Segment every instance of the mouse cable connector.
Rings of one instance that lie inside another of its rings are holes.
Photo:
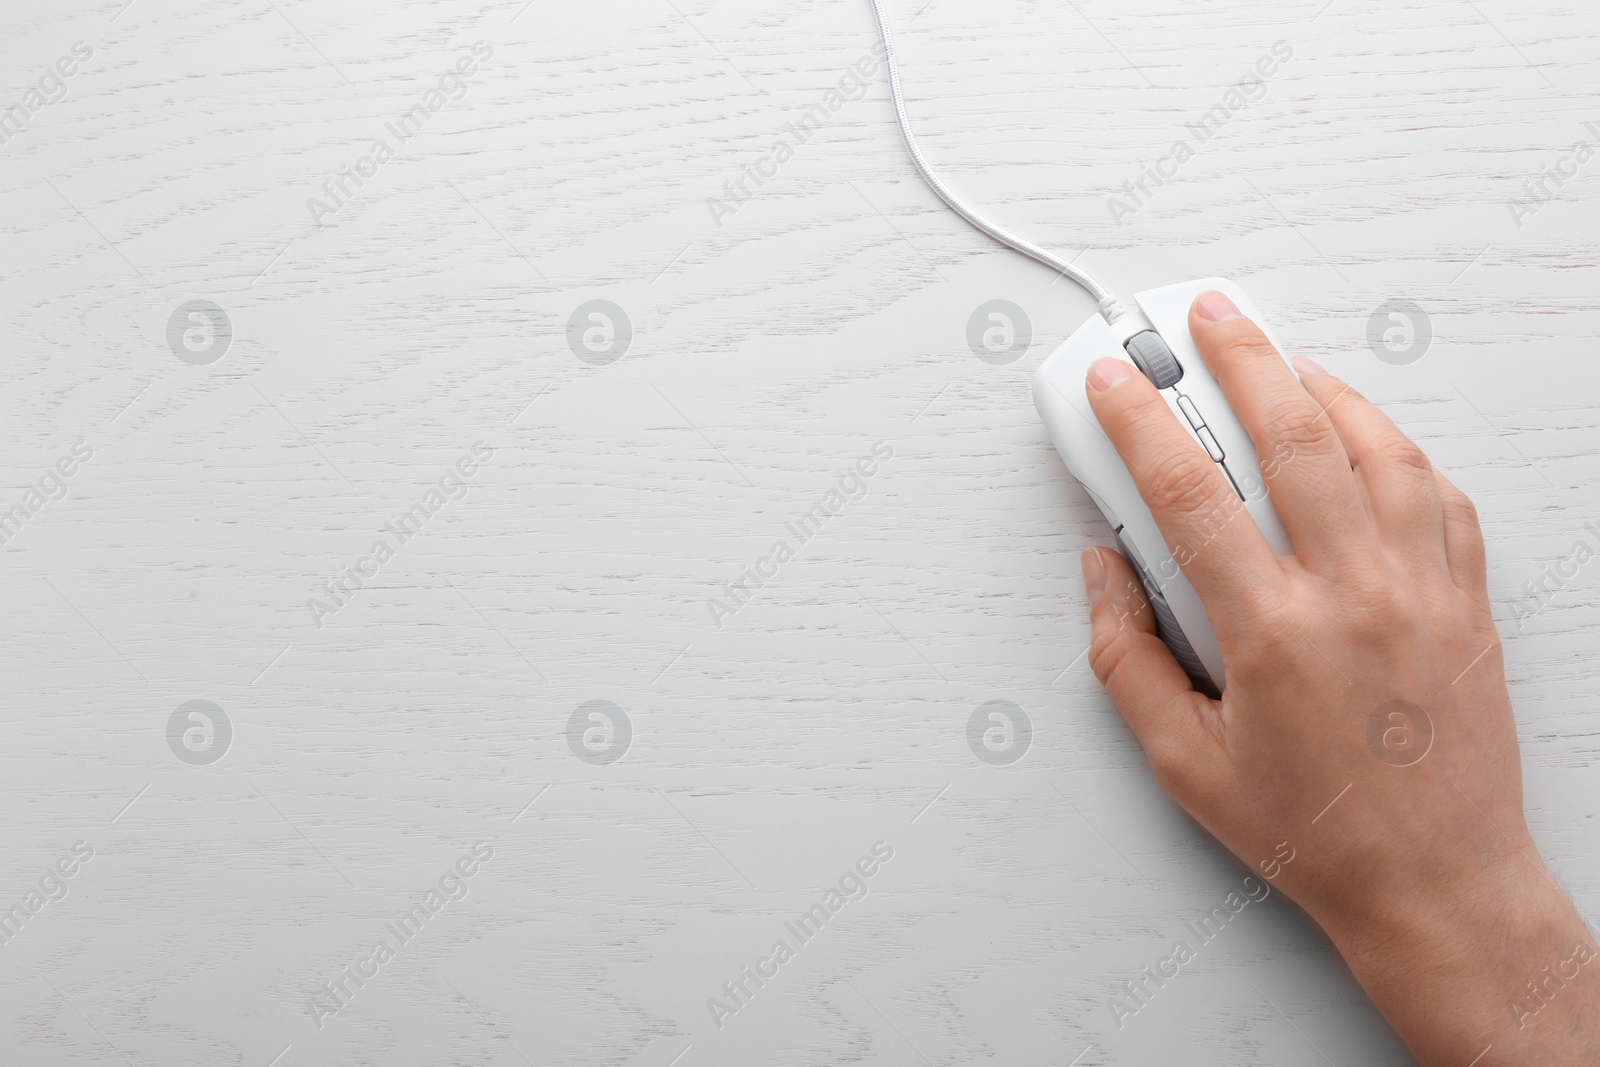
[[[1090,275],[1050,252],[1012,234],[978,214],[949,189],[933,171],[919,147],[911,128],[904,101],[890,32],[879,0],[871,0],[883,43],[890,91],[900,128],[911,156],[923,179],[948,206],[972,225],[995,240],[1060,272],[1083,288],[1098,301],[1100,312],[1108,322],[1114,322],[1126,313],[1118,299]]]

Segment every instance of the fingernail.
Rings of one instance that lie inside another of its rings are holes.
[[[1327,371],[1314,361],[1304,356],[1295,356],[1292,361],[1295,368],[1302,377],[1309,375],[1328,375]]]
[[[1236,306],[1226,295],[1216,291],[1208,291],[1197,298],[1195,306],[1201,318],[1212,321],[1225,321],[1243,317]]]
[[[1082,553],[1082,569],[1086,593],[1091,607],[1098,602],[1105,590],[1107,583],[1107,571],[1098,548],[1092,547]]]
[[[1113,358],[1104,358],[1092,365],[1089,374],[1089,382],[1096,391],[1106,391],[1126,380],[1132,374],[1132,367],[1123,361]]]

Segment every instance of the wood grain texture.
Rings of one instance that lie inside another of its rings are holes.
[[[1407,1058],[1312,926],[1276,896],[1249,909],[1121,1030],[1105,1003],[1246,873],[1154,787],[1138,747],[1087,671],[1077,550],[1109,533],[1051,449],[1027,395],[1032,368],[1092,311],[1088,297],[964,227],[915,177],[878,74],[719,226],[708,206],[872,49],[865,0],[368,3],[117,1],[7,11],[4,100],[18,100],[79,40],[96,54],[0,151],[0,405],[7,508],[79,440],[94,456],[5,546],[2,907],[21,899],[77,840],[95,855],[0,951],[0,1037],[5,1063],[330,1067],[334,1065],[1403,1064]],[[1127,292],[1217,273],[1248,287],[1287,341],[1379,400],[1481,506],[1517,707],[1534,833],[1587,914],[1600,888],[1596,570],[1585,567],[1520,628],[1510,604],[1599,517],[1595,160],[1518,227],[1507,205],[1597,122],[1599,16],[1574,0],[1295,4],[893,0],[908,97],[928,155],[975,203]],[[895,850],[856,899],[719,1028],[706,1005],[879,840]],[[1123,226],[1106,205],[1278,40],[1294,59]],[[707,604],[880,440],[895,456],[720,629]],[[479,842],[494,858],[321,1027],[307,1003]],[[318,624],[307,604],[478,442],[494,455],[337,613]],[[482,39],[494,56],[322,226],[306,205]],[[967,350],[967,317],[999,297],[1025,308],[1035,337],[1024,359],[992,367]],[[1368,315],[1391,298],[1416,301],[1436,334],[1424,359],[1391,367],[1367,347]],[[234,338],[221,361],[192,367],[168,349],[168,317],[195,298],[225,308]],[[992,767],[967,747],[972,710],[997,698],[1024,708],[1034,732],[1024,759]],[[567,319],[591,299],[622,306],[635,331],[625,357],[599,368],[569,350]],[[194,767],[168,748],[168,717],[189,699],[215,701],[234,727],[222,760]],[[587,700],[612,700],[632,722],[626,756],[594,766],[569,747],[568,719]]]

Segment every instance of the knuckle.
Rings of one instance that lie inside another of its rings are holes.
[[[1215,466],[1209,458],[1193,451],[1184,451],[1163,465],[1149,486],[1147,502],[1154,511],[1164,513],[1181,521],[1196,519],[1216,510],[1214,480],[1217,476]]]
[[[1132,650],[1132,634],[1119,618],[1110,625],[1096,627],[1092,635],[1088,656],[1090,666],[1097,679],[1108,688],[1112,679],[1126,661]]]
[[[1447,520],[1456,521],[1473,530],[1480,530],[1480,519],[1478,509],[1471,499],[1464,492],[1452,486],[1445,489],[1442,495],[1442,501]]]
[[[1500,673],[1504,670],[1504,649],[1503,642],[1493,620],[1492,612],[1485,610],[1479,614],[1474,634],[1476,646],[1481,649],[1482,660],[1479,667],[1486,663],[1493,672]]]
[[[1374,456],[1383,466],[1399,471],[1432,477],[1432,464],[1424,450],[1409,438],[1401,434],[1391,434],[1383,437],[1373,448]]]
[[[1282,356],[1270,340],[1252,324],[1248,324],[1248,328],[1243,328],[1224,344],[1225,357],[1242,362],[1257,362],[1267,360],[1281,361]]]
[[[1141,631],[1138,618],[1148,609],[1148,603],[1137,583],[1131,581],[1118,593],[1108,592],[1097,610],[1088,653],[1088,660],[1092,671],[1102,683],[1108,683],[1136,650]]]
[[[1262,427],[1269,441],[1288,445],[1292,450],[1314,452],[1331,447],[1335,441],[1335,431],[1331,422],[1321,411],[1301,397],[1281,400],[1267,413]]]

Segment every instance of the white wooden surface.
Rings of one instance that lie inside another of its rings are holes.
[[[1133,741],[1087,672],[1077,549],[1109,534],[1050,448],[1026,393],[1031,369],[1091,311],[1089,298],[964,227],[916,180],[894,127],[881,72],[719,229],[706,206],[873,47],[866,0],[308,3],[303,0],[21,4],[4,11],[5,101],[23,96],[80,39],[96,54],[0,153],[5,508],[80,439],[95,455],[1,551],[5,587],[1,908],[18,901],[80,840],[95,856],[0,949],[0,1043],[6,1064],[244,1065],[1382,1064],[1408,1060],[1313,927],[1277,896],[1247,910],[1120,1030],[1107,1003],[1247,873],[1158,792]],[[1600,888],[1596,569],[1581,568],[1519,632],[1510,603],[1598,519],[1596,159],[1518,228],[1507,205],[1594,121],[1600,15],[1576,0],[1250,4],[893,0],[909,94],[928,152],[971,198],[1040,242],[1068,249],[1122,292],[1218,273],[1244,283],[1292,343],[1385,404],[1482,506],[1516,698],[1535,834],[1588,914]],[[320,629],[305,605],[477,441],[495,449],[466,499],[448,504]],[[1105,203],[1280,39],[1295,58],[1124,227]],[[326,226],[314,225],[305,202],[482,39],[494,57]],[[878,840],[895,851],[854,900],[719,1029],[706,1005]],[[720,630],[705,606],[879,440],[895,457]],[[323,1026],[307,1002],[478,842],[494,859]],[[1367,348],[1367,315],[1390,298],[1419,303],[1437,335],[1420,362],[1391,367]],[[624,307],[636,333],[623,359],[597,368],[568,350],[567,316],[593,298]],[[967,349],[967,317],[992,298],[1024,307],[1035,341],[1018,362],[993,367]],[[167,318],[193,298],[225,308],[235,337],[221,361],[192,367],[167,348]],[[975,758],[965,724],[989,700],[1013,701],[1032,719],[1032,747],[1009,767]],[[168,717],[192,699],[214,701],[234,725],[222,759],[191,766],[167,746]],[[568,747],[568,717],[587,700],[614,701],[633,725],[625,757],[595,766]]]

